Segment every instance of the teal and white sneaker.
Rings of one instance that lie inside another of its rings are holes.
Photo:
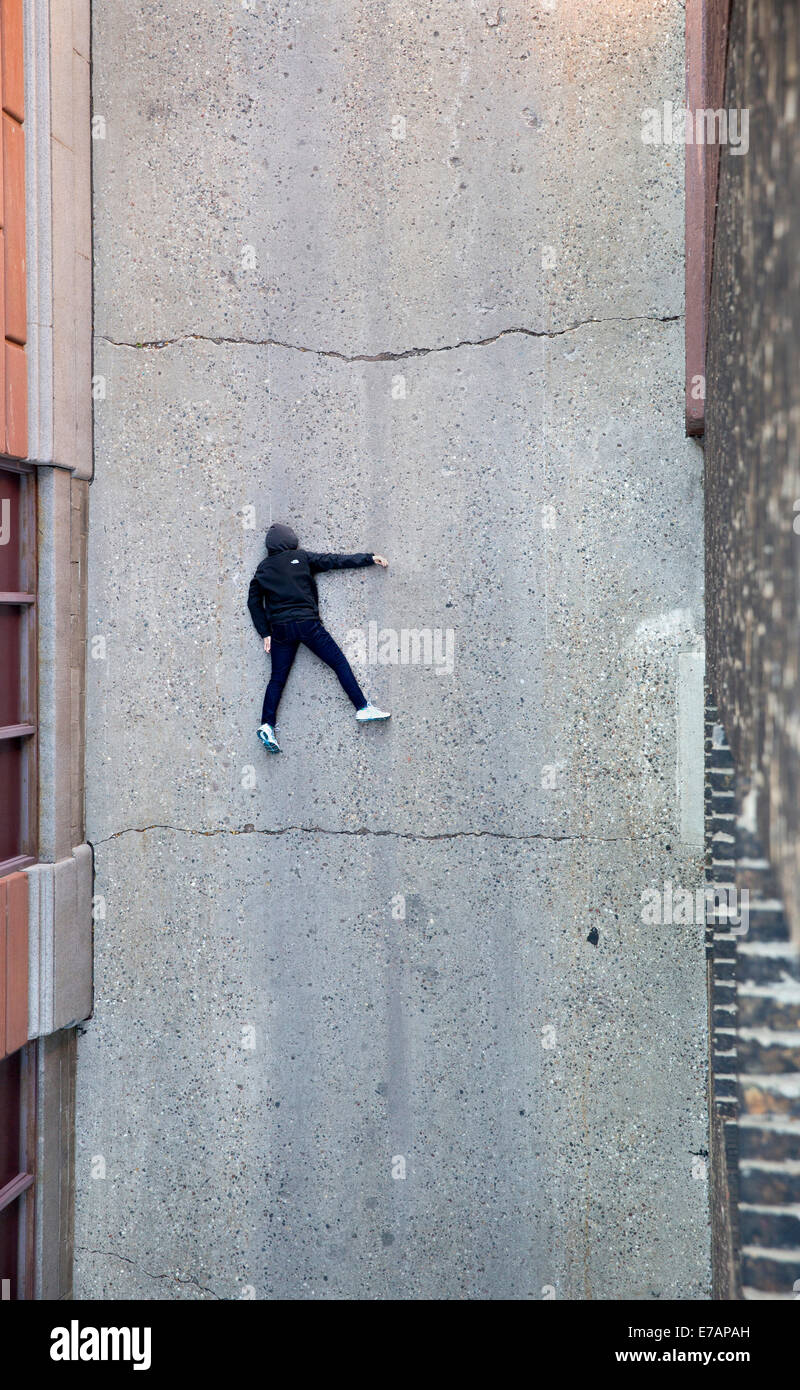
[[[366,706],[356,712],[356,719],[360,722],[368,722],[388,720],[391,716],[390,713],[383,711],[369,702]]]
[[[267,751],[272,754],[279,753],[281,749],[277,741],[273,727],[265,723],[257,729],[257,736]]]

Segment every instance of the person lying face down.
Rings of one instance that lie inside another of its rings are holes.
[[[265,652],[271,655],[271,674],[264,698],[261,723],[256,734],[269,753],[281,752],[275,733],[278,706],[299,645],[303,644],[331,667],[355,708],[357,722],[364,723],[387,720],[391,715],[379,709],[365,697],[344,654],[321,622],[315,574],[377,565],[387,569],[389,561],[379,554],[359,553],[347,555],[309,552],[300,548],[296,533],[286,524],[273,522],[265,536],[267,555],[257,568],[250,583],[247,603],[255,627],[263,640]]]

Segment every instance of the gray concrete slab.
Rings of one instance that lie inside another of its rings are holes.
[[[99,333],[120,341],[166,339],[185,334],[286,341],[312,349],[378,353],[485,338],[509,327],[558,328],[592,317],[680,314],[682,294],[682,150],[642,145],[640,111],[683,94],[682,6],[677,1],[643,9],[561,0],[551,8],[521,1],[503,5],[499,24],[482,0],[434,0],[423,9],[396,0],[364,6],[342,0],[223,6],[179,0],[161,9],[140,0],[123,8],[104,0],[95,7],[95,113],[105,119],[105,139],[95,141],[96,229],[104,271],[95,322]]]
[[[98,885],[109,905],[98,935],[97,1009],[82,1048],[78,1172],[104,1158],[105,1178],[81,1182],[78,1221],[80,1297],[239,1295],[251,1285],[257,1298],[541,1298],[547,1284],[567,1298],[703,1297],[706,1211],[704,1183],[692,1177],[692,1155],[704,1148],[704,982],[696,967],[703,926],[648,926],[640,921],[638,890],[650,870],[678,880],[690,866],[659,848],[644,867],[640,844],[456,836],[450,839],[298,833],[202,836],[158,831],[124,835],[105,850]]]
[[[90,631],[105,640],[105,657],[91,662],[99,706],[110,691],[112,716],[98,721],[92,735],[99,762],[87,788],[95,840],[134,826],[165,824],[191,828],[294,825],[428,831],[504,828],[516,832],[622,834],[668,832],[676,825],[674,713],[677,651],[695,648],[702,614],[699,462],[682,436],[680,415],[641,406],[667,373],[677,403],[682,339],[679,325],[590,325],[553,342],[520,337],[403,362],[407,398],[390,398],[397,364],[351,364],[286,350],[193,344],[146,351],[104,347],[99,356],[109,395],[97,415],[98,452],[106,464],[92,491],[91,568],[103,581],[92,597]],[[302,652],[278,714],[285,759],[265,763],[254,737],[268,665],[244,604],[270,515],[292,519],[310,549],[381,550],[391,568],[320,578],[324,616],[340,642],[361,631],[366,649],[353,663],[365,688],[395,712],[390,728],[360,729],[331,674]],[[376,630],[441,632],[428,664],[370,664],[370,623]],[[638,393],[621,405],[613,387],[627,363]],[[549,381],[547,430],[542,430],[542,381]],[[452,630],[452,673],[447,672],[446,631]],[[122,775],[103,774],[106,758]],[[258,525],[243,527],[249,507]]]
[[[87,815],[106,915],[96,923],[95,1014],[79,1044],[76,1280],[79,1297],[480,1298],[695,1298],[708,1294],[707,1198],[696,1156],[704,1146],[705,982],[701,926],[646,925],[640,916],[643,889],[701,881],[697,848],[680,843],[676,724],[678,656],[702,650],[702,538],[699,454],[682,436],[682,165],[674,152],[641,145],[639,110],[682,92],[682,7],[632,14],[602,4],[373,6],[286,4],[242,10],[177,0],[168,14],[96,3],[94,13],[95,112],[106,117],[106,139],[95,141],[96,365],[107,389],[96,405],[96,470],[90,523],[90,671]],[[254,739],[267,664],[243,604],[269,519],[292,519],[309,548],[382,550],[392,568],[322,578],[323,615],[334,634],[453,629],[453,669],[353,660],[371,694],[394,711],[388,728],[359,729],[332,676],[301,653],[277,721],[285,753],[268,760]]]

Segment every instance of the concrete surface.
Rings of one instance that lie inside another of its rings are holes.
[[[106,114],[107,139],[95,142],[96,363],[107,393],[97,404],[90,575],[90,694],[87,807],[104,915],[96,923],[96,1012],[78,1049],[78,1297],[479,1298],[701,1298],[708,1290],[707,1196],[695,1159],[706,1143],[703,927],[643,924],[642,889],[700,882],[699,849],[680,840],[676,724],[678,655],[702,650],[702,544],[699,454],[682,436],[681,160],[640,142],[640,110],[682,90],[682,8],[584,5],[263,5],[136,4],[124,17],[105,0],[94,6],[95,111]],[[394,711],[388,728],[359,729],[332,675],[302,653],[278,716],[284,755],[267,761],[254,738],[267,663],[243,605],[269,518],[292,520],[309,548],[382,550],[392,568],[322,578],[323,617],[342,643],[356,629],[453,629],[453,674],[422,665],[355,665],[368,691]]]

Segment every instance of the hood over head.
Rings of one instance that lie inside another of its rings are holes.
[[[268,554],[273,555],[281,552],[298,548],[298,538],[292,528],[282,523],[273,523],[267,532],[265,541]]]

